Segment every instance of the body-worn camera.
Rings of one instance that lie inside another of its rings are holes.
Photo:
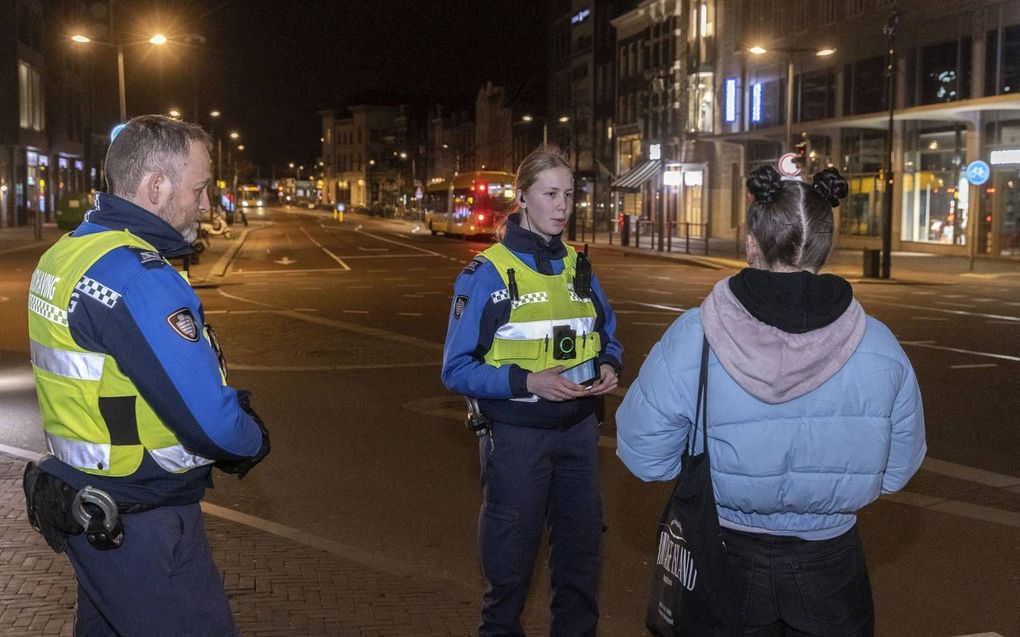
[[[553,358],[556,360],[572,360],[577,356],[576,349],[576,330],[567,324],[562,326],[554,326],[553,331]]]

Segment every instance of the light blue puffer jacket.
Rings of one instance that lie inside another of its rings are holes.
[[[854,526],[856,511],[884,494],[900,490],[920,466],[926,451],[921,395],[912,366],[891,332],[880,322],[864,314],[855,300],[844,318],[830,326],[805,334],[790,334],[756,321],[733,297],[723,280],[700,308],[686,312],[667,331],[651,351],[617,413],[618,456],[635,475],[644,480],[670,480],[679,475],[681,454],[694,418],[703,334],[706,330],[713,350],[709,360],[708,402],[709,446],[714,490],[721,524],[734,529],[814,539],[834,538]]]

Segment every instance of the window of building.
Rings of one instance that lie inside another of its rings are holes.
[[[859,114],[884,111],[888,109],[887,95],[886,60],[885,56],[878,56],[848,64],[844,68],[844,83],[843,106],[844,115],[855,115]]]
[[[751,128],[766,128],[782,125],[785,117],[785,88],[786,84],[784,78],[778,78],[773,80],[764,82],[754,81],[750,82],[750,99]]]
[[[831,69],[822,69],[801,74],[795,78],[795,86],[794,121],[803,122],[830,118],[835,116],[835,72]]]
[[[688,131],[709,133],[713,132],[714,110],[713,72],[703,72],[688,75]]]
[[[910,105],[920,105],[956,101],[970,98],[971,37],[965,37],[957,40],[936,44],[911,51],[908,62],[908,78],[910,78],[908,96]]]
[[[879,236],[881,222],[882,184],[880,173],[885,157],[885,132],[869,129],[844,129],[841,133],[842,169],[848,182],[849,192],[845,202],[840,207],[840,234],[855,236]]]
[[[986,80],[985,95],[993,95],[1020,92],[1020,25],[1014,25],[987,32],[986,41],[986,61],[985,76]]]
[[[807,0],[793,0],[790,6],[790,13],[792,31],[798,33],[806,30],[808,23],[807,17],[808,11],[807,4]]]
[[[962,168],[965,160],[967,131],[964,125],[953,123],[939,125],[911,123],[907,126],[906,151],[904,155],[902,240],[965,246],[969,217],[969,186]]]
[[[823,24],[834,24],[840,17],[839,7],[840,7],[841,0],[823,0],[822,7]]]
[[[21,128],[39,131],[43,131],[45,127],[44,94],[42,78],[39,72],[26,62],[19,61],[19,118]]]

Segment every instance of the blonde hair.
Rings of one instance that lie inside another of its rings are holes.
[[[572,171],[567,159],[557,146],[545,144],[536,148],[523,159],[516,172],[514,182],[514,188],[517,195],[508,213],[501,218],[496,227],[495,232],[496,240],[501,241],[505,233],[505,229],[509,215],[520,211],[520,195],[534,184],[542,172],[549,169],[562,167]]]

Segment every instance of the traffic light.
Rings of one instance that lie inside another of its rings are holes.
[[[809,142],[806,140],[796,144],[795,143],[794,152],[796,156],[794,160],[797,165],[803,169],[807,164],[809,152]]]

